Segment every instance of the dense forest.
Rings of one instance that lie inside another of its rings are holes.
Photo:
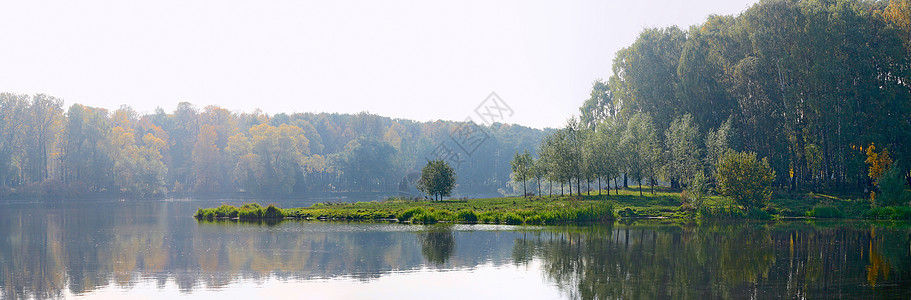
[[[583,191],[592,181],[630,180],[652,184],[662,180],[677,188],[694,181],[712,180],[715,162],[728,150],[741,151],[766,159],[774,174],[773,184],[781,189],[853,192],[872,191],[874,178],[887,174],[911,185],[911,62],[911,0],[876,1],[774,0],[758,3],[737,16],[710,16],[707,21],[684,30],[676,27],[644,29],[633,44],[616,53],[610,78],[594,82],[590,97],[580,109],[580,119],[572,118],[565,127],[546,136],[539,146],[537,160],[516,153],[514,178],[541,183],[548,181]]]
[[[141,115],[126,105],[114,111],[76,104],[64,109],[63,100],[43,94],[29,95],[2,93],[0,97],[0,197],[77,197],[104,194],[120,197],[170,197],[214,195],[291,196],[304,193],[373,192],[387,195],[418,196],[414,186],[415,175],[428,160],[445,155],[459,175],[456,196],[495,195],[507,188],[509,179],[509,160],[512,152],[537,145],[544,131],[521,126],[497,123],[486,125],[447,121],[421,122],[383,117],[367,113],[353,114],[304,113],[267,115],[259,112],[236,113],[213,105],[200,109],[189,103],[180,103],[174,111],[169,113],[160,108],[151,114]],[[469,152],[439,151],[456,147],[452,142],[466,125],[474,129],[478,137]]]

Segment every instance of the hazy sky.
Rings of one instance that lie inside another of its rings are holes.
[[[0,2],[0,91],[31,94],[44,93],[65,99],[65,106],[77,103],[114,109],[125,103],[140,112],[152,112],[157,106],[172,112],[178,102],[187,101],[201,108],[212,103],[237,112],[261,108],[265,113],[320,112],[356,113],[361,111],[422,121],[439,119],[464,120],[494,90],[515,112],[504,121],[540,128],[561,126],[587,98],[593,80],[609,77],[615,52],[631,44],[642,28],[675,25],[685,28],[703,22],[709,14],[739,14],[757,0],[506,1],[169,1],[11,1]]]

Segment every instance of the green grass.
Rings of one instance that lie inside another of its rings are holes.
[[[530,199],[502,197],[495,198],[464,200],[430,201],[413,201],[394,199],[381,202],[362,202],[347,204],[318,204],[305,208],[286,209],[288,216],[296,218],[346,220],[368,220],[395,219],[401,222],[424,223],[432,223],[441,221],[463,223],[524,224],[530,219],[532,224],[550,224],[615,220],[613,201],[602,199],[593,199],[562,197],[543,198],[539,197]]]

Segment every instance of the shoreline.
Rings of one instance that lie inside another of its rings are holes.
[[[279,208],[272,205],[265,207],[258,204],[246,204],[240,207],[224,205],[214,208],[199,208],[194,216],[197,220],[275,220],[286,219],[332,221],[375,221],[422,224],[446,223],[528,225],[552,225],[611,222],[619,220],[640,220],[653,219],[690,222],[697,220],[836,220],[858,219],[867,220],[911,220],[911,207],[871,207],[868,200],[860,199],[844,199],[829,195],[802,193],[780,195],[766,207],[749,211],[719,196],[708,197],[702,207],[696,208],[681,204],[680,192],[661,189],[654,194],[648,193],[639,196],[636,187],[615,191],[602,191],[602,195],[562,196],[504,197],[469,199],[455,199],[438,201],[389,198],[381,201],[346,203],[316,203],[309,207]]]

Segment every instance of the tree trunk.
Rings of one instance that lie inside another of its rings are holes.
[[[581,196],[581,178],[577,178],[577,194],[580,198]]]
[[[656,181],[653,179],[649,179],[651,188],[651,192],[654,196],[655,192],[654,187],[655,187]]]
[[[641,179],[637,182],[639,182],[639,187],[640,197],[643,196],[642,192],[642,188]]]
[[[523,198],[527,198],[526,182],[527,181],[523,180]]]
[[[624,173],[623,178],[623,186],[624,188],[628,188],[628,178],[626,173]]]
[[[602,190],[601,177],[598,177],[598,184],[599,190],[598,195],[601,196],[602,194]]]

